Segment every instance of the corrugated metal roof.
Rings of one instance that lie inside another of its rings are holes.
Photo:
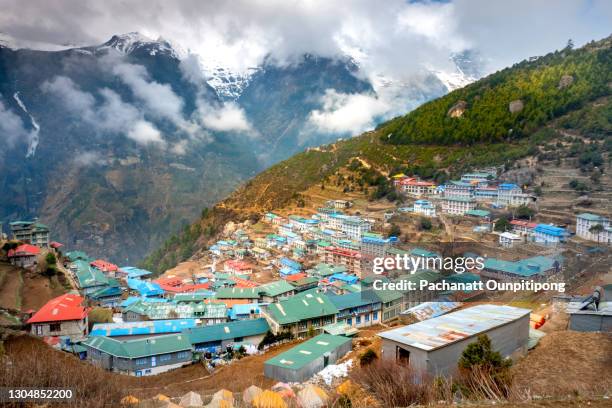
[[[130,340],[118,340],[108,337],[91,337],[82,343],[84,345],[118,357],[133,359],[143,357],[170,353],[191,350],[191,344],[186,334],[171,334],[159,336]]]
[[[299,369],[310,362],[319,358],[325,354],[332,351],[348,342],[352,341],[351,339],[343,336],[336,336],[328,334],[321,334],[297,346],[266,361],[265,364],[267,364],[279,367],[293,369]]]
[[[481,333],[516,320],[530,313],[531,310],[507,306],[483,304],[410,325],[387,331],[378,334],[381,338],[391,340],[427,351],[433,350]]]
[[[170,320],[165,320],[134,322],[110,323],[94,324],[89,336],[104,336],[109,337],[134,335],[153,334],[178,333],[186,329],[195,327],[198,323],[197,319],[172,319]]]
[[[191,344],[205,343],[259,335],[264,334],[269,330],[269,326],[265,318],[258,318],[260,319],[243,320],[192,328],[183,332],[189,337]]]

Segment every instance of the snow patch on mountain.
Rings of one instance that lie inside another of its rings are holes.
[[[32,126],[34,130],[30,133],[30,138],[28,148],[28,150],[26,154],[26,158],[33,157],[35,154],[37,147],[39,143],[39,137],[40,127],[34,118],[27,109],[25,105],[19,96],[19,91],[13,94],[13,97],[22,110],[29,116]]]
[[[200,57],[200,64],[207,82],[216,92],[219,97],[223,100],[230,101],[234,101],[238,99],[242,93],[248,86],[253,75],[259,71],[260,67],[249,67],[246,71],[242,72],[233,71],[213,60],[205,60]]]
[[[96,49],[100,50],[109,49],[114,49],[124,54],[129,54],[137,50],[146,49],[151,56],[155,56],[161,53],[166,53],[180,60],[188,54],[183,48],[178,45],[160,37],[157,41],[137,32],[132,32],[121,35],[115,35],[108,41]]]

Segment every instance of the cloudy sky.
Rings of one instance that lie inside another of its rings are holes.
[[[419,75],[426,71],[452,73],[455,67],[448,58],[451,54],[475,49],[481,57],[482,74],[489,73],[529,57],[562,48],[571,37],[576,46],[611,35],[612,0],[452,0],[448,1],[364,0],[176,0],[172,1],[156,0],[48,0],[42,1],[0,0],[0,38],[26,47],[48,49],[61,45],[93,45],[105,42],[113,35],[136,31],[153,39],[163,37],[190,57],[183,59],[185,68],[195,54],[199,64],[225,67],[237,72],[243,72],[270,57],[280,64],[288,64],[305,53],[327,56],[351,55],[360,63],[360,72],[374,84],[376,95],[341,94],[332,89],[321,96],[321,108],[311,112],[310,123],[315,131],[342,134],[356,134],[373,126],[377,120],[399,114],[415,107],[406,102],[411,99],[399,91],[386,89],[382,80],[392,79],[394,83],[419,83]],[[126,83],[151,111],[164,116],[186,132],[195,125],[181,116],[182,102],[167,86],[149,81],[141,68],[127,64],[118,64],[111,70]],[[142,113],[133,109],[122,109],[132,115],[117,123],[97,118],[100,114],[122,106],[116,95],[106,94],[104,110],[85,103],[81,116],[114,128],[124,123],[130,124],[127,135],[138,142],[165,144],[159,132],[142,119]],[[247,134],[251,129],[241,109],[230,102],[219,110],[201,105],[201,121],[207,129],[240,131]],[[68,80],[60,78],[47,85],[47,91],[75,94],[80,91]],[[0,125],[9,128],[16,127],[13,119]],[[0,103],[0,115],[11,113]]]
[[[496,69],[533,55],[539,55],[561,47],[571,37],[577,45],[611,34],[612,2],[608,0],[459,0],[452,1],[352,0],[293,1],[289,0],[178,0],[174,1],[152,0],[48,0],[42,1],[0,0],[0,31],[22,41],[57,44],[95,44],[105,41],[114,34],[137,31],[154,38],[162,36],[201,56],[237,70],[258,64],[268,54],[282,62],[307,52],[330,56],[348,52],[366,55],[371,64],[389,74],[396,74],[424,64],[443,68],[449,53],[469,48],[477,48],[489,63],[488,70]]]

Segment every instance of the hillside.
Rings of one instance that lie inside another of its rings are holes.
[[[611,119],[610,85],[612,78],[611,37],[575,50],[568,49],[511,67],[426,104],[406,116],[394,119],[365,134],[331,144],[309,149],[271,167],[247,182],[210,211],[204,210],[202,219],[168,240],[145,260],[144,266],[160,272],[189,257],[206,243],[227,220],[258,219],[263,212],[289,205],[300,206],[302,193],[311,187],[325,182],[341,168],[355,166],[367,169],[359,181],[371,199],[384,197],[393,200],[383,176],[400,171],[440,182],[476,167],[505,164],[507,169],[520,158],[530,156],[549,161],[562,137],[568,139],[556,153],[560,160],[561,151],[584,171],[593,170],[595,151],[610,151]],[[521,127],[511,138],[499,137],[499,133],[489,133],[489,125]],[[448,109],[462,99],[467,100],[467,109],[458,118],[447,117]],[[522,111],[512,115],[508,112],[508,103],[517,98],[524,100]],[[594,138],[594,143],[587,145],[573,137],[568,131]]]
[[[565,49],[519,63],[422,106],[404,116],[396,118],[379,126],[378,130],[384,141],[393,144],[425,143],[430,144],[459,144],[490,143],[516,140],[529,135],[551,120],[578,109],[597,98],[611,94],[612,81],[612,36],[575,50],[569,45]]]

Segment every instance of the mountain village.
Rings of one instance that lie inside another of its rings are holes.
[[[286,406],[294,391],[309,402],[302,406],[324,406],[331,386],[340,384],[354,365],[365,364],[364,354],[373,353],[382,361],[410,367],[433,376],[452,375],[466,347],[484,334],[504,358],[520,361],[547,334],[542,329],[561,320],[567,329],[583,332],[609,331],[612,323],[612,287],[608,268],[612,231],[609,218],[593,213],[577,213],[574,225],[557,225],[537,221],[536,197],[518,185],[503,179],[496,168],[485,168],[439,185],[402,174],[389,175],[389,182],[403,199],[401,204],[364,203],[352,196],[339,194],[320,198],[307,205],[266,213],[256,222],[226,223],[217,240],[195,256],[159,276],[136,266],[120,266],[75,249],[64,252],[64,245],[52,240],[52,230],[35,220],[11,222],[4,234],[7,261],[15,267],[44,272],[51,269],[61,280],[65,293],[53,298],[37,309],[20,310],[2,305],[2,324],[43,339],[48,345],[108,371],[138,377],[179,371],[198,363],[213,375],[222,367],[239,365],[242,358],[263,357],[260,374],[277,384],[273,391],[253,390],[250,402],[257,406]],[[406,255],[428,266],[445,257],[482,257],[483,268],[468,267],[455,271],[433,266],[410,271],[389,268],[376,272],[376,266]],[[488,282],[518,283],[527,281],[565,284],[565,290],[533,292],[491,291]],[[438,228],[438,235],[429,240],[414,234],[406,240],[405,229],[410,223],[425,232]],[[222,393],[214,396],[210,406],[230,406],[235,399]],[[381,284],[402,289],[398,282],[415,282],[416,290],[380,289]],[[203,405],[199,394],[192,393],[186,398],[192,406]],[[263,398],[259,405],[252,398]]]

